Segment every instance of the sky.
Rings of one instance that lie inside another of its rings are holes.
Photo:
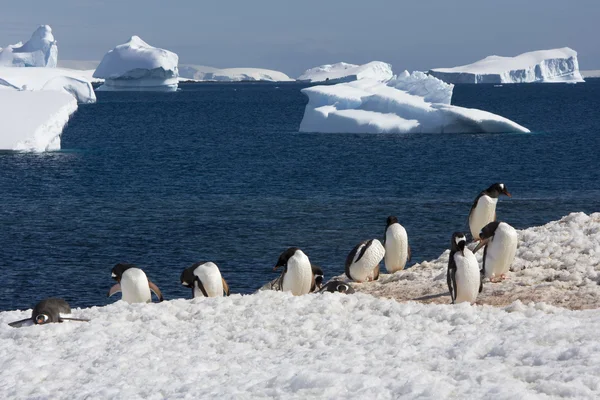
[[[313,66],[342,61],[359,64],[377,60],[391,63],[395,72],[455,66],[471,63],[489,55],[513,56],[528,51],[568,46],[578,51],[580,69],[600,69],[600,0],[505,0],[501,1],[481,0],[372,0],[368,1],[346,0],[222,0],[209,2],[200,0],[54,0],[2,0],[0,15],[0,47],[28,39],[38,25],[47,24],[51,26],[59,48],[59,60],[100,60],[108,50],[137,34],[151,45],[177,52],[181,64],[197,64],[218,67],[258,67],[282,71],[294,78]]]

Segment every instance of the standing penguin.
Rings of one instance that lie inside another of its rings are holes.
[[[502,183],[495,183],[480,193],[475,200],[471,208],[469,215],[469,225],[473,240],[479,239],[479,233],[484,226],[491,222],[496,220],[496,208],[498,197],[503,194],[511,198],[511,194],[507,191],[506,186]]]
[[[111,276],[118,282],[109,291],[107,296],[109,297],[118,292],[122,292],[122,299],[128,303],[144,303],[151,302],[151,291],[157,296],[160,302],[163,302],[163,297],[158,287],[148,279],[145,273],[134,265],[130,264],[119,263],[113,267]]]
[[[280,267],[284,267],[280,281],[280,290],[285,291],[291,291],[293,295],[297,296],[309,293],[314,284],[314,277],[312,268],[309,259],[302,250],[296,247],[291,247],[284,251],[280,256],[273,270],[276,270]]]
[[[317,290],[320,290],[323,284],[324,276],[324,274],[322,268],[317,265],[313,264],[311,264],[311,268],[313,276],[313,284],[312,284],[310,292],[313,292]]]
[[[192,297],[211,297],[230,296],[229,288],[227,283],[222,276],[219,269],[215,263],[203,261],[194,264],[183,271],[180,278],[181,284],[192,289]]]
[[[486,225],[479,234],[481,240],[473,251],[476,252],[482,247],[484,247],[482,276],[490,279],[491,282],[498,282],[506,278],[506,274],[515,258],[518,242],[518,235],[515,229],[505,222],[494,221]]]
[[[406,264],[411,258],[411,252],[406,231],[404,227],[398,223],[397,217],[393,216],[388,216],[384,240],[385,252],[385,256],[384,258],[386,270],[390,273],[394,273],[400,270],[403,270]]]
[[[15,327],[20,327],[27,322],[38,325],[42,325],[48,323],[61,323],[66,320],[89,322],[89,320],[66,317],[62,316],[66,314],[71,314],[71,309],[69,305],[65,300],[58,298],[49,298],[38,302],[32,311],[31,319],[29,318],[9,323],[10,326]]]
[[[375,239],[371,239],[362,242],[354,247],[347,257],[345,265],[345,274],[351,279],[357,282],[361,282],[377,280],[379,276],[380,267],[379,265],[385,254],[385,249],[379,240]]]
[[[451,247],[451,251],[449,257],[447,276],[447,282],[453,305],[455,303],[466,302],[472,303],[476,300],[478,293],[482,291],[482,282],[478,263],[474,254],[466,246],[466,236],[461,232],[456,232],[452,234]]]

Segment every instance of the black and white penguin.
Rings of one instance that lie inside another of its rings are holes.
[[[491,222],[496,220],[496,207],[499,196],[503,194],[509,197],[512,197],[503,183],[495,183],[480,193],[475,200],[471,208],[469,215],[469,225],[473,240],[479,239],[479,233],[484,226]]]
[[[407,233],[404,227],[398,223],[397,217],[393,216],[388,216],[384,240],[385,254],[384,261],[386,269],[389,273],[394,273],[405,268],[407,261],[410,261],[411,257],[411,250],[408,241]]]
[[[312,268],[309,259],[303,251],[296,247],[291,247],[284,251],[280,256],[274,268],[275,271],[280,267],[284,268],[281,276],[280,285],[282,291],[289,291],[296,296],[309,293],[314,284],[314,277]]]
[[[376,280],[378,279],[380,270],[380,263],[384,257],[385,253],[385,249],[379,240],[375,239],[371,239],[362,242],[353,248],[347,257],[345,265],[345,274],[351,279],[357,282],[364,282]]]
[[[192,289],[192,297],[211,297],[230,296],[229,288],[227,283],[222,276],[219,269],[215,263],[203,261],[194,264],[183,271],[180,278],[181,284]]]
[[[310,291],[313,292],[317,290],[320,290],[323,284],[324,276],[323,270],[320,266],[313,264],[311,264],[311,268],[313,276],[313,283]]]
[[[484,247],[482,277],[487,278],[492,282],[498,282],[506,278],[506,274],[515,258],[518,242],[518,235],[515,229],[505,222],[494,221],[486,225],[479,234],[480,241],[473,251],[476,252],[482,247]]]
[[[461,232],[456,232],[452,234],[451,246],[451,250],[449,258],[447,274],[447,283],[452,300],[452,304],[456,303],[467,302],[472,303],[476,301],[478,293],[482,291],[482,281],[478,262],[474,254],[466,246],[466,236]]]
[[[66,320],[89,322],[89,319],[82,319],[67,317],[63,316],[71,314],[71,309],[69,305],[65,300],[58,298],[49,298],[38,302],[32,311],[31,319],[29,318],[9,323],[10,326],[15,327],[20,327],[26,323],[41,325],[49,323],[61,323]]]
[[[341,293],[350,294],[355,293],[355,290],[348,284],[342,281],[334,280],[329,282],[322,287],[319,292],[322,293],[326,292],[337,293],[337,292]]]
[[[130,264],[119,263],[113,267],[111,276],[118,282],[107,292],[109,297],[118,292],[122,292],[122,300],[128,303],[144,303],[151,302],[151,291],[157,296],[160,302],[164,300],[159,288],[147,278],[145,273],[134,265]]]

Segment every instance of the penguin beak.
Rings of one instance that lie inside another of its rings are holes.
[[[506,196],[511,197],[513,196],[505,189],[503,192]]]
[[[276,271],[281,265],[278,264],[274,266],[273,271]]]
[[[474,247],[473,253],[475,253],[481,248],[488,244],[489,240],[489,238],[485,238],[487,239],[481,239],[475,248]]]

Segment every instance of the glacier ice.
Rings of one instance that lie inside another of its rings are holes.
[[[419,72],[411,74],[404,73],[386,83],[365,79],[352,82],[309,87],[301,90],[309,99],[300,127],[300,132],[347,133],[479,133],[530,132],[527,128],[498,115],[477,109],[471,109],[450,105],[453,86]]]
[[[429,71],[430,74],[448,83],[487,83],[491,84],[508,83],[555,82],[583,82],[578,63],[577,52],[569,48],[564,48],[527,52],[514,57],[490,56],[471,64],[450,68],[436,68]]]
[[[323,65],[306,70],[302,75],[297,78],[298,81],[309,82],[313,83],[322,82],[337,83],[354,81],[367,78],[378,81],[387,81],[393,77],[392,68],[390,64],[378,61],[373,61],[363,65],[358,65],[342,62],[334,64],[329,64]]]
[[[257,68],[227,68],[221,69],[207,66],[186,64],[179,66],[179,71],[180,81],[192,80],[197,81],[237,82],[242,81],[255,81],[278,82],[286,82],[294,80],[282,72],[273,70]]]
[[[137,36],[132,36],[128,42],[117,46],[105,55],[93,74],[94,78],[105,79],[105,83],[96,90],[122,90],[126,91],[137,90],[162,91],[176,91],[178,86],[178,56],[173,52],[151,46]]]
[[[14,45],[10,45],[3,49],[0,48],[0,66],[17,67],[44,67],[53,68],[57,66],[58,51],[57,44],[52,33],[51,27],[47,25],[40,25],[34,32],[29,40],[24,44],[19,43]]]

